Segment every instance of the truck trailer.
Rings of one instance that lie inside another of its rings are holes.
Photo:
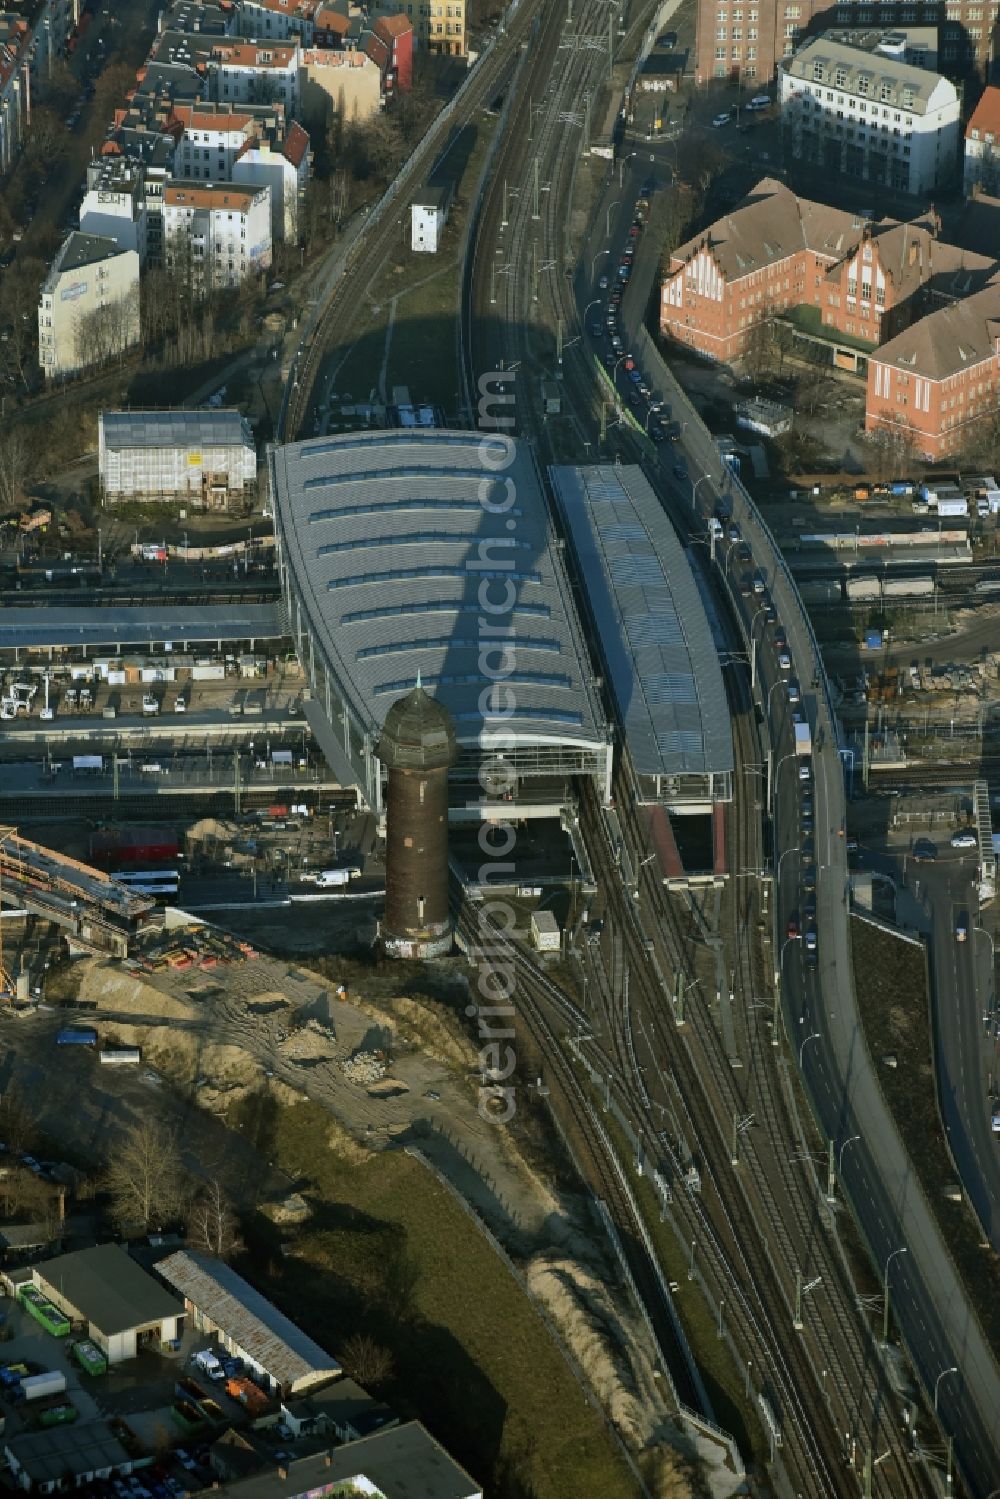
[[[59,1371],[54,1370],[24,1377],[20,1383],[20,1392],[24,1399],[28,1401],[51,1395],[63,1393],[67,1387],[65,1375]]]
[[[796,755],[802,757],[810,757],[812,752],[811,730],[807,723],[796,723],[792,726],[794,730],[795,750]]]

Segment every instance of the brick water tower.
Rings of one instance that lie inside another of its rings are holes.
[[[448,897],[448,772],[457,755],[454,725],[449,711],[424,691],[418,680],[417,686],[388,709],[376,753],[387,769],[386,816],[386,896],[385,915],[380,934],[386,952],[391,956],[429,958],[448,954],[453,940]]]

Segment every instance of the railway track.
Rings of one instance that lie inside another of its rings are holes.
[[[399,246],[399,217],[405,219],[451,133],[474,120],[505,88],[534,29],[537,17],[547,12],[543,0],[520,0],[507,8],[505,30],[497,35],[464,84],[456,105],[441,112],[368,219],[375,226],[359,233],[347,250],[343,268],[291,369],[281,423],[281,439],[289,443],[304,435],[305,417],[315,403],[316,388],[324,361],[332,347],[346,345],[364,326],[369,309],[368,288]]]

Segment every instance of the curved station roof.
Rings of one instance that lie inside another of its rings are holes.
[[[347,712],[372,745],[392,703],[420,683],[452,713],[459,746],[490,746],[493,734],[508,737],[512,746],[572,745],[605,751],[606,732],[559,547],[555,545],[533,456],[526,445],[486,433],[407,429],[318,438],[270,450],[269,464],[283,584],[295,636],[307,634],[334,681],[338,713]],[[498,706],[504,717],[483,717]]]

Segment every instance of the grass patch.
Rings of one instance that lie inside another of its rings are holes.
[[[332,1125],[324,1110],[306,1101],[289,1109],[257,1100],[241,1108],[238,1122],[276,1164],[309,1178],[314,1217],[291,1243],[263,1218],[250,1227],[245,1269],[260,1289],[336,1354],[357,1331],[367,1334],[392,1354],[394,1370],[377,1390],[402,1416],[418,1416],[495,1499],[607,1499],[632,1499],[635,1483],[595,1410],[589,1405],[532,1303],[455,1200],[420,1164],[400,1152],[385,1153],[357,1165],[325,1147]]]
[[[880,1086],[944,1239],[991,1347],[1000,1347],[1000,1302],[996,1295],[997,1255],[981,1246],[981,1232],[974,1214],[964,1202],[958,1203],[943,1197],[942,1184],[956,1179],[937,1108],[927,1105],[937,1095],[930,1032],[925,960],[923,951],[857,919],[852,926],[852,956],[858,1007],[868,1047],[874,1059],[891,1052],[898,1058],[897,1068],[876,1067]]]
[[[661,1220],[658,1200],[650,1179],[636,1175],[633,1156],[620,1126],[609,1112],[601,1121],[614,1141],[621,1162],[639,1205],[660,1266],[667,1278],[677,1280],[682,1288],[675,1296],[678,1315],[697,1364],[718,1424],[734,1438],[746,1463],[750,1463],[750,1453],[763,1474],[770,1460],[770,1450],[754,1406],[747,1400],[745,1384],[730,1355],[727,1345],[718,1337],[717,1315],[695,1281],[689,1281],[690,1247],[681,1244],[669,1224]]]

